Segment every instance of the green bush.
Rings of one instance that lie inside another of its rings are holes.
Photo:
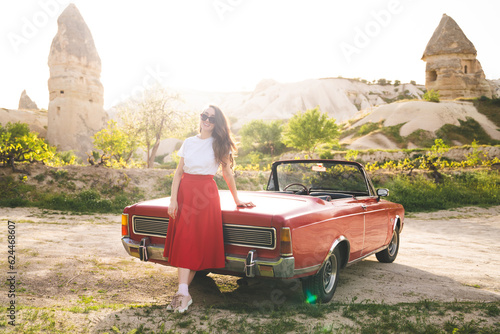
[[[424,93],[423,98],[425,101],[434,102],[440,102],[440,95],[438,91],[434,91],[432,88],[431,90]]]
[[[161,191],[162,195],[166,196],[170,196],[172,183],[173,181],[174,173],[173,173],[163,177],[157,185],[156,190]]]
[[[488,117],[488,119],[492,121],[496,126],[500,128],[500,98],[489,99],[485,97],[482,97],[478,99],[474,99],[473,102],[478,111]]]
[[[382,133],[388,138],[398,144],[399,147],[404,146],[404,144],[407,144],[405,140],[405,138],[400,135],[400,131],[401,127],[406,123],[402,123],[393,126],[389,126],[382,128]]]
[[[41,194],[39,201],[33,203],[35,206],[47,209],[66,211],[83,212],[98,212],[102,213],[111,212],[116,212],[117,208],[112,200],[108,199],[103,199],[97,191],[93,190],[86,190],[74,195],[70,194],[60,193],[55,194],[51,193]],[[122,206],[118,212],[122,210],[124,206]]]
[[[319,154],[320,159],[333,159],[333,153],[330,151],[324,151]]]
[[[434,144],[435,136],[433,132],[424,130],[422,129],[418,129],[409,135],[404,138],[407,143],[410,142],[417,146],[422,147],[430,147]]]
[[[17,180],[10,175],[0,179],[0,186],[3,190],[0,194],[0,207],[24,207],[28,206],[54,210],[79,212],[120,213],[124,207],[143,199],[144,195],[135,189],[131,192],[117,191],[105,198],[101,192],[94,189],[86,189],[74,194],[59,191],[55,192],[42,191],[38,190],[33,186],[25,184],[24,179]]]
[[[0,189],[3,189],[0,193],[0,206],[7,207],[11,207],[26,206],[28,203],[28,196],[30,192],[34,191],[35,187],[28,185],[24,182],[24,178],[20,178],[16,180],[13,176],[4,176],[0,178]]]
[[[51,147],[46,143],[44,139],[38,138],[38,134],[30,131],[28,124],[19,122],[15,123],[8,122],[5,127],[0,124],[0,163],[5,166],[9,166],[14,170],[16,170],[15,164],[22,162],[46,161],[54,157],[55,147]]]
[[[16,198],[4,198],[0,199],[0,207],[8,207],[13,208],[20,207],[24,207],[29,205],[29,201],[25,199],[18,197],[14,197]]]
[[[257,151],[263,154],[268,154],[273,155],[280,154],[285,150],[285,146],[282,141],[283,126],[281,121],[276,120],[272,121],[254,120],[243,126],[239,133],[241,136],[241,142],[243,151]]]
[[[408,212],[443,210],[457,207],[470,206],[481,206],[498,205],[500,202],[500,175],[494,171],[476,171],[474,172],[464,172],[454,175],[446,175],[442,183],[437,184],[425,175],[420,175],[412,177],[402,174],[398,174],[393,179],[378,185],[390,189],[390,193],[389,200],[402,204]]]
[[[363,136],[368,134],[379,129],[384,125],[380,123],[367,122],[369,123],[362,124],[356,134],[358,136]]]
[[[493,139],[488,135],[480,124],[474,119],[468,116],[465,121],[459,119],[460,126],[450,124],[446,124],[436,131],[436,136],[439,138],[443,138],[449,145],[455,140],[465,144],[471,144],[475,140],[481,144],[491,144],[493,145],[498,144],[499,141]]]
[[[319,145],[326,144],[330,144],[330,145],[338,143],[340,131],[335,119],[330,117],[327,113],[321,112],[319,106],[313,109],[309,109],[305,112],[297,112],[289,121],[283,133],[283,141],[287,146],[295,148],[302,151],[307,151],[307,155],[312,157]]]

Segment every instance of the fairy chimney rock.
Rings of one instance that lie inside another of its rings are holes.
[[[23,90],[23,91],[20,97],[18,108],[20,110],[39,110],[35,102],[31,100],[31,98],[27,95],[26,90]]]
[[[57,20],[58,30],[52,42],[48,59],[48,64],[50,72],[50,77],[48,81],[49,97],[47,139],[51,145],[56,145],[62,151],[73,150],[79,157],[85,157],[87,152],[91,151],[93,146],[91,137],[104,127],[108,117],[103,108],[103,87],[100,81],[101,67],[101,61],[96,49],[91,32],[77,8],[74,4],[70,4],[61,14]]]
[[[491,87],[485,78],[480,62],[476,59],[477,53],[476,49],[472,43],[453,19],[445,14],[443,16],[427,45],[422,58],[426,63],[426,89],[438,91],[442,99],[453,99],[463,97],[478,97],[483,96],[492,97]]]

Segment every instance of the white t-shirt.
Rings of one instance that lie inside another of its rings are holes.
[[[177,155],[184,158],[184,166],[183,171],[186,173],[200,175],[215,175],[219,166],[215,158],[213,147],[213,136],[206,139],[202,139],[197,136],[193,136],[186,139],[179,150]]]

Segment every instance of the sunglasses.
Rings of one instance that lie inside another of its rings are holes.
[[[211,124],[215,124],[216,120],[215,116],[209,116],[206,114],[202,113],[200,114],[200,118],[202,121],[206,121],[208,119]]]

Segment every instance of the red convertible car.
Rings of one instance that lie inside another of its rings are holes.
[[[335,292],[340,270],[348,265],[374,254],[380,262],[390,263],[394,261],[398,253],[401,232],[403,228],[404,210],[402,206],[381,198],[388,195],[388,189],[375,189],[361,164],[355,162],[328,160],[288,160],[274,162],[266,191],[251,192],[239,191],[240,197],[255,204],[253,208],[237,208],[229,191],[220,190],[226,260],[226,267],[209,270],[214,273],[248,277],[267,277],[285,279],[298,278],[302,280],[303,292],[309,302],[328,302]],[[169,265],[168,258],[162,257],[169,219],[167,213],[169,197],[143,202],[126,207],[122,216],[122,243],[128,253],[145,261]]]

